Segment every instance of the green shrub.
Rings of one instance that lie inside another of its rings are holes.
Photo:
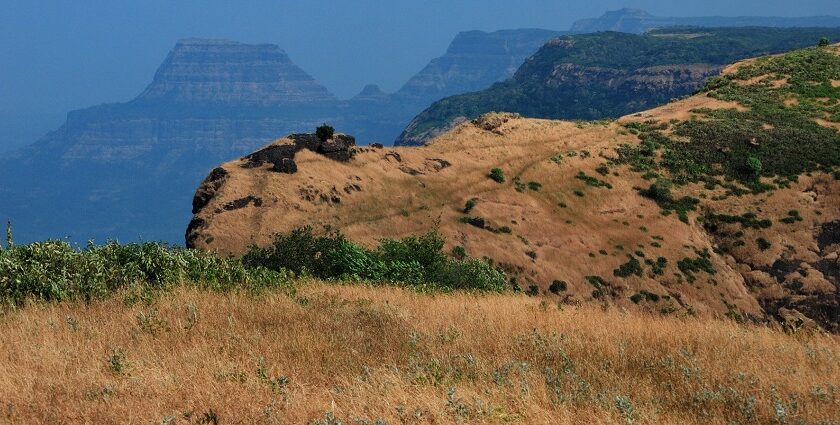
[[[564,281],[558,280],[554,280],[550,286],[549,291],[554,294],[559,294],[560,292],[564,292],[566,291],[568,286],[566,282]]]
[[[412,236],[397,240],[389,239],[382,240],[376,250],[368,250],[347,240],[341,233],[333,232],[317,237],[308,226],[285,234],[276,235],[274,243],[266,248],[252,247],[243,261],[250,266],[260,266],[274,270],[282,268],[328,280],[356,280],[405,284],[443,289],[470,289],[502,291],[506,276],[484,261],[467,258],[465,251],[457,250],[464,257],[452,259],[444,254],[443,249],[445,241],[435,230],[419,237]]]
[[[642,290],[630,297],[631,301],[637,304],[643,300],[646,300],[654,302],[659,302],[661,297],[657,294],[644,290]]]
[[[475,217],[465,216],[460,219],[461,222],[467,224],[471,225],[475,227],[483,229],[486,228],[486,221],[481,217]]]
[[[468,200],[467,200],[464,207],[463,212],[464,214],[468,214],[474,209],[477,204],[478,200],[477,198],[472,198]]]
[[[756,241],[758,247],[761,251],[765,251],[772,247],[772,244],[766,239],[762,237],[759,237]]]
[[[647,189],[640,190],[640,194],[645,197],[654,200],[657,204],[667,215],[672,211],[676,211],[680,220],[687,223],[689,219],[687,215],[688,211],[694,211],[699,203],[698,199],[686,196],[679,199],[674,199],[671,190],[672,184],[669,179],[659,178]]]
[[[685,275],[687,280],[691,283],[695,281],[695,277],[694,274],[702,271],[712,275],[716,274],[716,270],[711,262],[709,253],[707,249],[695,253],[699,256],[693,259],[687,257],[677,262],[677,265],[680,271]]]
[[[780,220],[781,221],[786,224],[792,224],[799,221],[803,221],[803,219],[800,215],[799,211],[797,210],[791,210],[788,212],[788,216]]]
[[[586,175],[582,170],[574,177],[577,179],[583,181],[587,185],[594,187],[601,187],[609,189],[612,189],[613,186],[607,182],[591,176]]]
[[[628,255],[629,261],[621,265],[613,272],[616,277],[626,278],[632,275],[642,276],[643,270],[639,261],[632,255]]]
[[[452,252],[453,257],[460,260],[463,260],[467,255],[466,249],[462,246],[458,245],[460,246],[457,246],[453,247]]]
[[[830,40],[826,37],[822,37],[824,38],[821,38],[818,44],[819,47],[825,47],[829,46],[830,42]]]
[[[538,191],[542,188],[542,184],[537,182],[531,181],[527,183],[529,189],[533,191]]]
[[[751,173],[754,179],[758,179],[761,175],[763,167],[761,160],[757,157],[751,154],[746,160],[746,167],[750,174]]]
[[[333,138],[334,136],[335,130],[333,127],[326,124],[322,124],[322,125],[316,128],[316,136],[320,141],[324,142]]]
[[[505,178],[503,170],[499,168],[492,168],[489,174],[489,177],[496,182],[500,184],[505,182]]]

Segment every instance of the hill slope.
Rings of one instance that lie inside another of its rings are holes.
[[[577,123],[520,118],[505,114],[491,114],[460,126],[423,148],[353,148],[345,163],[304,148],[295,154],[296,172],[278,173],[272,161],[254,162],[294,142],[286,138],[248,158],[232,161],[215,170],[198,190],[187,245],[228,253],[242,253],[250,244],[267,245],[274,234],[305,225],[326,225],[343,230],[351,239],[370,244],[380,238],[422,233],[436,226],[448,238],[450,247],[459,246],[472,256],[488,258],[508,273],[511,285],[571,303],[595,301],[671,314],[726,314],[730,316],[783,319],[797,310],[830,330],[839,331],[840,301],[838,262],[840,210],[840,141],[837,102],[840,97],[840,62],[836,47],[812,48],[731,68],[702,94],[615,122]],[[487,177],[498,166],[507,178],[501,184]]]
[[[822,37],[840,38],[840,29],[780,29],[766,28],[700,29],[694,28],[655,31],[644,35],[607,33],[567,36],[552,40],[524,63],[512,78],[481,91],[454,96],[440,100],[414,118],[397,141],[395,145],[420,145],[458,123],[492,111],[516,112],[528,117],[560,119],[594,119],[613,118],[657,106],[677,97],[690,94],[700,88],[709,77],[715,75],[726,65],[735,61],[764,54],[777,53],[814,44]]]

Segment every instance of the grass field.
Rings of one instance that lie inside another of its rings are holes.
[[[0,423],[137,423],[141,424],[234,423],[392,424],[413,423],[626,423],[717,424],[780,423],[837,424],[840,413],[840,337],[822,334],[790,335],[773,329],[708,318],[656,317],[615,308],[559,306],[544,300],[513,294],[422,294],[406,289],[298,281],[294,290],[269,290],[258,295],[236,291],[221,293],[188,287],[162,293],[152,301],[130,303],[120,295],[90,302],[29,303],[0,317]]]

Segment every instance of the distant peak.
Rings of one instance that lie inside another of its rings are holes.
[[[355,97],[354,95],[353,100],[368,100],[383,99],[389,95],[381,89],[378,85],[374,84],[367,84]]]
[[[362,90],[359,94],[360,96],[365,95],[374,95],[385,94],[378,85],[374,84],[367,84]]]

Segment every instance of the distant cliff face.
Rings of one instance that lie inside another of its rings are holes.
[[[654,29],[679,26],[712,27],[742,27],[753,26],[790,28],[797,27],[840,27],[840,18],[828,16],[802,17],[793,18],[781,17],[759,17],[755,16],[735,17],[657,17],[642,10],[625,8],[620,10],[607,12],[601,17],[576,21],[572,27],[572,31],[578,33],[588,33],[602,31],[612,31],[634,33],[641,33]]]
[[[718,73],[724,64],[762,54],[775,53],[811,45],[824,36],[840,39],[840,29],[785,29],[765,28],[703,29],[693,28],[655,31],[642,35],[612,32],[567,36],[553,39],[522,65],[512,78],[483,90],[449,97],[436,102],[412,120],[394,144],[401,146],[420,145],[462,122],[492,111],[517,113],[527,117],[561,119],[602,119],[618,117],[662,104],[673,98],[690,94],[702,87],[708,78]]]
[[[457,35],[444,55],[433,60],[398,91],[395,96],[402,98],[419,99],[431,102],[450,95],[483,89],[496,82],[509,78],[524,61],[538,50],[547,40],[565,34],[561,32],[537,29],[523,29],[521,30],[507,30],[490,33],[475,31],[463,32]]]

